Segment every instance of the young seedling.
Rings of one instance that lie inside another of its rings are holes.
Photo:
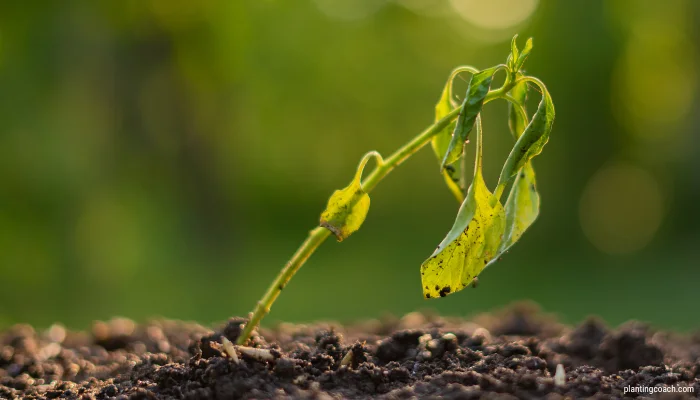
[[[370,204],[369,192],[391,171],[430,142],[440,164],[440,171],[449,189],[461,205],[452,228],[434,252],[420,267],[424,298],[442,297],[460,290],[474,282],[483,269],[497,261],[521,236],[537,217],[539,212],[539,196],[536,189],[535,174],[531,160],[542,151],[550,136],[555,112],[551,97],[544,84],[537,78],[526,75],[522,68],[532,49],[532,39],[528,40],[522,50],[517,48],[516,35],[511,42],[511,51],[505,64],[482,70],[467,66],[458,67],[450,75],[435,109],[435,122],[425,130],[385,159],[375,150],[364,155],[351,182],[348,186],[333,193],[320,217],[320,225],[314,229],[278,275],[255,308],[237,341],[238,345],[244,345],[291,278],[320,245],[332,234],[341,242],[359,229],[366,217]],[[516,142],[503,166],[498,182],[493,193],[487,188],[482,175],[483,130],[480,116],[483,105],[497,99],[509,101],[509,128]],[[476,157],[471,183],[465,193],[467,169],[463,168],[460,177],[455,164],[463,160],[470,133],[475,132]],[[452,94],[452,82],[460,73],[472,74],[462,105],[456,103]],[[533,116],[529,118],[525,108],[526,96],[531,85],[540,92],[541,100]],[[490,89],[494,74],[505,71],[505,80],[500,88]],[[377,164],[366,178],[362,179],[365,166],[373,156]],[[505,204],[501,203],[502,194],[511,185]]]

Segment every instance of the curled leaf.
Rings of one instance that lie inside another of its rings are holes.
[[[506,161],[499,178],[499,186],[505,186],[518,172],[527,162],[540,153],[547,142],[549,138],[553,123],[555,112],[551,97],[545,86],[538,81],[536,82],[542,91],[542,99],[534,116],[523,132],[518,138]]]
[[[480,120],[477,118],[477,152],[474,178],[452,228],[431,256],[421,266],[421,276],[424,298],[442,297],[460,290],[469,285],[472,281],[497,254],[505,226],[505,210],[498,200],[487,188],[482,176],[482,137]]]
[[[362,174],[365,166],[369,160],[373,156],[377,158],[378,166],[384,162],[378,152],[373,151],[366,154],[361,160],[355,175],[352,181],[347,187],[335,191],[330,197],[326,208],[322,213],[320,219],[320,226],[329,229],[336,237],[338,241],[342,241],[359,229],[365,219],[369,209],[370,203],[369,195],[363,190],[361,182]]]
[[[435,122],[441,120],[458,106],[454,100],[452,94],[452,88],[454,79],[462,72],[467,72],[474,73],[478,72],[475,68],[468,66],[462,66],[453,70],[449,76],[440,98],[435,107]],[[452,122],[444,129],[433,137],[431,144],[434,152],[439,162],[444,158],[450,143],[456,122]],[[446,184],[457,200],[461,203],[464,197],[459,182],[459,175],[457,169],[452,166],[448,166],[441,171]]]
[[[457,120],[454,131],[447,149],[442,161],[441,168],[453,163],[461,157],[464,144],[473,128],[477,117],[481,111],[486,96],[490,88],[493,76],[502,66],[496,66],[473,74],[470,80],[465,99],[461,107],[461,111]]]
[[[535,172],[531,162],[527,162],[521,169],[516,177],[511,191],[505,204],[506,224],[504,235],[499,250],[499,256],[517,242],[522,235],[536,219],[539,213],[540,198],[536,188]],[[524,107],[527,96],[527,82],[521,82],[512,89],[510,94],[518,105],[509,104],[509,127],[513,136],[516,140],[523,134],[528,122],[523,115],[515,110],[516,105]]]
[[[503,235],[503,239],[499,248],[498,256],[508,250],[511,246],[517,242],[522,235],[536,219],[539,213],[540,198],[536,188],[535,171],[529,161],[521,170],[516,178],[508,198],[505,205],[505,230]]]
[[[488,265],[498,260],[500,256],[516,243],[522,235],[534,222],[539,215],[540,198],[536,188],[535,172],[532,163],[528,160],[518,173],[505,204],[506,223],[503,238],[496,257]],[[521,82],[512,89],[510,94],[516,104],[509,104],[509,127],[513,136],[517,140],[524,132],[528,124],[526,117],[521,113],[516,111],[516,107],[524,107],[527,96],[527,82]]]

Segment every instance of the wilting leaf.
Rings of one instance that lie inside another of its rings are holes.
[[[545,87],[541,84],[542,95],[542,99],[535,114],[523,133],[517,140],[506,161],[499,178],[499,185],[504,185],[513,178],[524,165],[531,159],[540,153],[547,142],[549,138],[555,114],[554,108],[551,97]]]
[[[539,213],[540,198],[536,188],[535,172],[530,162],[527,162],[516,178],[508,198],[505,205],[505,213],[506,217],[505,228],[503,239],[498,252],[498,256],[507,250],[518,241],[522,235],[536,219]]]
[[[456,108],[457,104],[452,97],[452,89],[453,81],[459,73],[464,72],[474,73],[478,70],[468,66],[463,66],[455,69],[449,76],[440,98],[435,107],[435,122],[439,121]],[[456,124],[454,121],[444,129],[433,137],[431,144],[438,161],[442,161],[450,143]],[[459,175],[457,170],[453,165],[446,168],[442,169],[442,174],[446,184],[459,202],[463,201],[463,194],[459,184]]]
[[[519,240],[522,235],[536,219],[539,213],[540,198],[536,188],[535,172],[529,160],[521,169],[516,177],[505,205],[506,222],[504,235],[497,255],[489,264],[496,262],[500,256]],[[520,137],[527,126],[527,122],[520,113],[516,112],[514,104],[509,104],[509,127],[513,136],[516,140]],[[512,89],[510,94],[519,105],[524,106],[526,100],[528,87],[526,82],[521,82]]]
[[[362,158],[352,182],[345,188],[335,191],[330,197],[326,208],[322,213],[320,219],[320,225],[330,230],[336,237],[338,241],[342,241],[360,228],[365,219],[369,209],[370,203],[370,199],[367,193],[363,190],[361,182],[362,173],[366,164],[372,156],[376,156],[379,164],[383,162],[381,156],[376,152],[369,152]]]
[[[465,288],[483,269],[497,253],[505,227],[505,212],[499,201],[487,188],[483,178],[481,165],[482,161],[481,130],[480,121],[477,121],[477,152],[474,178],[452,228],[430,258],[421,265],[421,273],[424,298],[442,297]]]
[[[484,100],[490,88],[494,73],[503,66],[492,67],[472,75],[470,80],[465,99],[461,107],[461,111],[456,123],[455,129],[441,164],[442,168],[457,161],[462,155],[464,143],[467,139],[482,108]]]

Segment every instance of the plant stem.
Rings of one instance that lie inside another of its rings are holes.
[[[325,241],[330,236],[331,232],[327,229],[319,226],[311,231],[307,238],[281,271],[272,283],[262,298],[257,304],[253,313],[237,340],[237,345],[244,345],[250,337],[253,331],[257,326],[265,315],[269,312],[271,306],[292,277],[297,271],[313,253],[319,245]]]
[[[237,340],[237,345],[244,345],[249,339],[253,331],[264,317],[268,314],[272,305],[291,278],[321,244],[332,234],[327,228],[317,227],[311,231],[306,239],[280,272],[267,290],[265,294],[257,304],[249,320]],[[461,109],[456,108],[418,135],[376,166],[372,172],[362,181],[363,190],[368,193],[390,172],[431,141],[432,137],[442,131],[458,116]],[[504,96],[517,82],[507,82],[500,88],[489,92],[484,100],[484,104],[490,101]]]

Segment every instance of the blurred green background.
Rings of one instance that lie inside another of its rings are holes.
[[[387,155],[432,123],[435,103],[452,68],[463,63],[485,68],[505,61],[513,33],[534,37],[534,49],[525,67],[548,85],[558,111],[550,144],[535,162],[543,205],[539,220],[502,262],[482,273],[480,286],[439,300],[422,300],[419,266],[449,230],[458,206],[442,183],[431,149],[425,149],[394,172],[372,193],[372,207],[363,229],[341,244],[329,240],[291,281],[266,321],[350,320],[431,308],[445,315],[465,315],[498,307],[520,299],[530,299],[571,323],[595,313],[613,324],[640,318],[661,327],[686,330],[699,327],[700,259],[700,95],[700,1],[406,0],[207,1],[132,0],[128,1],[2,2],[0,6],[0,327],[23,321],[43,327],[58,320],[75,329],[118,315],[141,320],[154,316],[212,322],[247,313],[317,220],[331,191],[347,184],[362,153],[373,148]],[[496,102],[485,108],[485,178],[492,188],[512,143],[505,123],[506,104]]]

